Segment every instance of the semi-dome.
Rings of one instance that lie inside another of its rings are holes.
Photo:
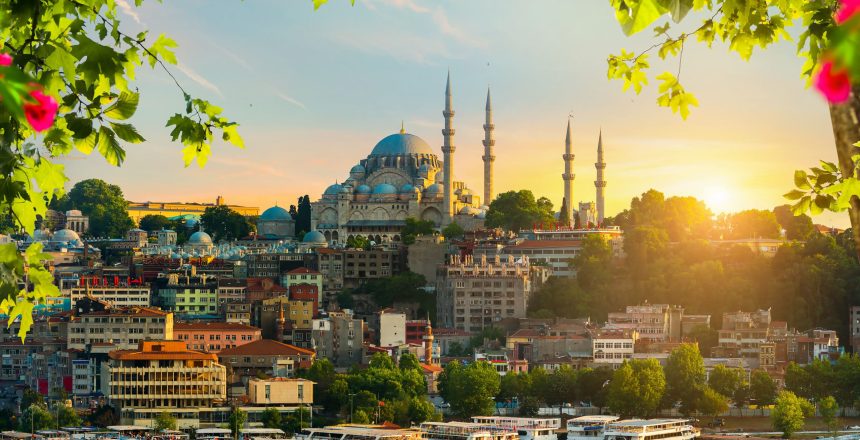
[[[292,217],[289,212],[285,209],[279,206],[274,206],[267,209],[260,215],[259,219],[264,221],[287,220],[293,221]]]
[[[79,234],[72,230],[68,229],[61,229],[63,230],[56,231],[53,235],[52,241],[63,242],[74,242],[80,240]]]
[[[417,136],[407,133],[395,133],[379,141],[372,151],[370,156],[388,156],[407,155],[434,154],[433,150],[424,140]]]
[[[393,185],[385,183],[377,184],[373,189],[373,195],[396,194],[397,190]]]
[[[414,186],[410,184],[406,183],[408,184],[404,184],[400,189],[400,192],[403,193],[412,193],[414,190]]]
[[[360,164],[356,164],[358,165],[353,166],[350,171],[350,174],[363,174],[367,171],[366,170],[364,166]]]
[[[305,234],[303,238],[303,243],[322,244],[326,244],[327,242],[324,235],[318,231],[310,231]]]
[[[324,195],[334,195],[338,194],[341,190],[342,189],[342,185],[336,183],[336,184],[331,185],[325,190]]]
[[[435,194],[444,192],[444,188],[441,184],[437,183],[436,183],[429,186],[425,189],[425,193],[431,194]]]
[[[367,184],[362,184],[357,187],[355,191],[356,194],[370,194],[371,190],[370,186],[366,185]]]
[[[347,185],[343,185],[340,190],[340,193],[343,194],[351,194],[352,192],[352,191],[351,187]]]
[[[212,240],[211,236],[207,233],[203,231],[199,231],[192,234],[189,238],[187,244],[190,245],[212,245]]]

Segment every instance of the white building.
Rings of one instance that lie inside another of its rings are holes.
[[[615,368],[627,360],[632,359],[634,352],[634,348],[637,337],[636,331],[597,331],[592,336],[593,359],[595,364],[611,364]]]
[[[379,345],[382,347],[387,347],[400,346],[406,344],[406,314],[402,312],[398,312],[390,309],[384,309],[379,312]]]
[[[89,295],[96,299],[110,303],[112,306],[127,307],[149,307],[151,304],[151,290],[149,286],[110,286],[101,285],[87,287],[81,286],[77,286],[70,289],[70,297],[72,304]]]

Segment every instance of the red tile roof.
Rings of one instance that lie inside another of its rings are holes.
[[[269,339],[262,339],[256,341],[222,350],[218,353],[219,357],[234,356],[314,356],[315,351],[283,343]]]
[[[174,331],[191,331],[200,330],[209,331],[213,330],[226,331],[260,331],[260,329],[256,327],[239,323],[217,322],[176,322],[174,325]]]
[[[287,272],[287,274],[320,274],[320,272],[304,267],[300,267]]]

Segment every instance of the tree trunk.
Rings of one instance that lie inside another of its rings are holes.
[[[839,169],[844,177],[854,177],[854,164],[851,156],[860,151],[853,145],[860,140],[860,85],[853,85],[852,93],[848,101],[842,104],[830,104],[830,110],[831,118],[837,153]],[[860,260],[860,198],[853,196],[850,201],[849,215],[851,223],[856,255]]]

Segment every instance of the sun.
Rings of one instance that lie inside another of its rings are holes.
[[[731,192],[725,186],[719,185],[713,185],[704,188],[702,199],[711,211],[717,214],[728,211],[731,198]]]

